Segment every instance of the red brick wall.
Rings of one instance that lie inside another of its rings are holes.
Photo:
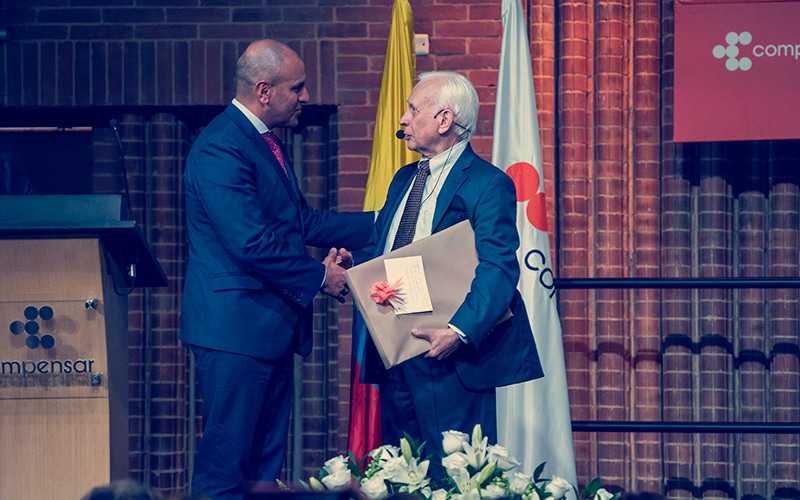
[[[193,430],[190,423],[190,359],[176,338],[185,253],[181,172],[192,139],[204,122],[191,114],[197,107],[224,105],[232,95],[232,72],[237,56],[253,38],[278,37],[298,50],[306,61],[312,103],[337,107],[330,124],[313,124],[287,142],[301,146],[305,185],[311,204],[358,211],[362,205],[392,0],[239,0],[233,2],[190,0],[13,0],[0,14],[0,28],[8,26],[7,59],[0,82],[1,114],[48,109],[78,109],[66,125],[83,125],[85,109],[114,112],[125,143],[135,213],[170,280],[170,287],[131,294],[131,474],[166,493],[186,491]],[[797,167],[800,147],[796,141],[729,144],[672,144],[673,3],[652,0],[566,1],[523,0],[529,21],[551,231],[557,277],[642,277],[797,276],[800,271],[800,197]],[[800,421],[798,342],[798,294],[796,290],[564,290],[559,295],[572,414],[574,420]],[[672,498],[752,494],[769,497],[797,490],[800,473],[800,443],[797,436],[576,432],[575,449],[580,483],[600,474],[613,489],[662,491]],[[476,83],[482,105],[474,149],[490,158],[494,94],[501,36],[500,0],[411,0],[417,33],[429,33],[431,55],[417,58],[417,70],[456,70]],[[316,351],[302,364],[301,448],[290,455],[287,470],[303,477],[317,469],[326,457],[346,451],[351,310],[320,299],[317,309]],[[107,125],[93,123],[95,191],[121,192],[114,139]]]

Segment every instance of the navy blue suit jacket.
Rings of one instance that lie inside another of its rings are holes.
[[[291,349],[305,356],[311,351],[311,302],[323,283],[325,267],[306,253],[306,246],[360,248],[366,246],[374,226],[374,212],[338,213],[310,208],[299,190],[288,155],[283,152],[290,178],[286,175],[268,145],[240,110],[231,104],[204,129],[195,142],[188,157],[184,174],[189,250],[182,309],[180,339],[188,344],[270,360],[276,359]]]
[[[470,291],[450,321],[469,337],[469,344],[460,346],[450,357],[463,384],[471,389],[480,390],[512,384],[542,377],[543,373],[523,301],[516,288],[520,272],[516,253],[519,243],[516,221],[516,197],[514,183],[504,172],[475,154],[469,144],[451,170],[437,198],[433,221],[433,234],[468,218],[475,233],[475,243],[479,261]],[[413,163],[400,168],[391,182],[385,203],[376,222],[372,251],[374,256],[380,256],[385,248],[391,221],[416,174],[417,164]],[[383,366],[373,343],[368,339],[362,370],[364,381],[381,383]],[[497,324],[510,307],[513,313],[512,319]],[[441,252],[454,252],[459,250],[443,248]]]

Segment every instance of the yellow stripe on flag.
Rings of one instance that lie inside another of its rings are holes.
[[[419,160],[419,155],[408,150],[405,140],[398,140],[395,134],[400,127],[398,123],[407,106],[407,98],[411,91],[415,77],[415,62],[413,14],[408,0],[394,0],[391,25],[378,104],[371,159],[364,204],[364,211],[379,210],[384,204],[389,184],[394,174],[401,166]],[[360,359],[368,333],[356,310],[353,324],[350,407],[350,418],[348,436],[348,447],[358,459],[382,444],[380,425],[380,410],[379,395],[376,385],[359,383],[359,374],[364,360]]]
[[[400,127],[398,123],[407,106],[407,99],[412,89],[416,70],[416,59],[414,45],[414,24],[412,11],[408,0],[394,0],[392,19],[385,60],[375,125],[371,157],[364,204],[364,211],[379,210],[384,204],[389,184],[394,174],[401,166],[419,160],[419,154],[408,150],[405,140],[398,140],[395,134]]]

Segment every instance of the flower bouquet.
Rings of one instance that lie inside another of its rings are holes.
[[[418,445],[408,436],[400,440],[400,446],[384,445],[370,452],[358,462],[350,451],[348,458],[341,455],[326,461],[317,479],[313,477],[304,486],[313,490],[336,490],[350,488],[366,500],[381,500],[396,494],[412,495],[425,500],[472,500],[496,498],[523,500],[564,499],[571,490],[575,493],[575,498],[583,500],[617,500],[620,494],[612,494],[602,488],[599,478],[594,479],[581,491],[564,479],[557,476],[542,478],[545,462],[538,466],[532,476],[512,471],[520,464],[503,446],[488,444],[488,437],[483,436],[480,425],[475,425],[471,436],[459,431],[443,432],[443,454],[441,465],[432,463],[429,457],[423,458],[424,443]],[[429,474],[431,467],[442,467],[442,474]]]

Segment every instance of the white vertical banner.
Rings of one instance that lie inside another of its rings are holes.
[[[540,379],[498,389],[497,398],[498,426],[498,442],[506,447],[522,464],[517,470],[530,475],[541,462],[546,462],[543,477],[559,476],[577,485],[563,345],[556,301],[547,224],[542,161],[529,43],[520,0],[502,0],[503,33],[494,121],[492,162],[512,177],[516,186],[518,203],[517,221],[521,244],[518,254],[521,270],[519,289],[524,299],[545,375]]]

